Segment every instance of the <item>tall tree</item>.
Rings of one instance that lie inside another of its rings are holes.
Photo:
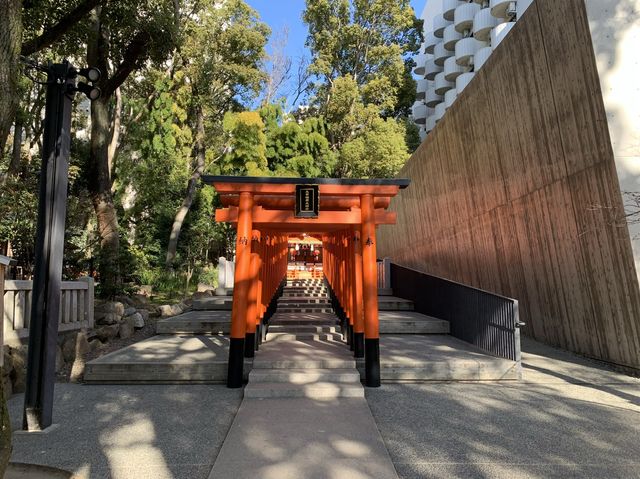
[[[207,128],[213,137],[220,132],[225,113],[237,106],[238,102],[251,100],[258,92],[265,77],[260,67],[265,55],[265,47],[269,33],[269,28],[258,20],[256,12],[242,0],[228,0],[224,2],[208,0],[199,3],[199,8],[186,17],[181,52],[182,68],[192,87],[191,121],[194,134],[193,154],[189,180],[183,200],[176,212],[170,233],[165,263],[167,268],[172,267],[176,257],[178,242],[182,227],[193,202],[200,178],[205,169],[205,159],[208,148],[218,146],[207,142]]]
[[[109,152],[110,142],[112,137],[110,108],[116,91],[134,71],[142,67],[146,61],[162,62],[173,49],[176,41],[176,13],[174,1],[168,0],[147,0],[139,2],[111,2],[102,7],[97,7],[92,13],[87,52],[87,60],[90,65],[98,67],[103,73],[98,85],[102,92],[101,98],[91,104],[91,130],[88,187],[96,216],[100,243],[100,259],[99,266],[102,295],[110,296],[119,291],[121,284],[119,257],[120,243],[117,211],[113,199]]]

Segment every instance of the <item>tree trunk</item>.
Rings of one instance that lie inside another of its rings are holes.
[[[2,0],[0,11],[0,154],[3,154],[18,103],[19,60],[22,38],[22,23],[21,14],[22,4],[21,0]]]
[[[111,177],[109,169],[108,152],[110,133],[108,98],[102,98],[91,103],[91,133],[88,189],[92,200],[97,220],[98,232],[100,239],[100,265],[99,269],[102,295],[112,296],[118,292],[121,286],[121,281],[119,263],[119,229],[117,215],[111,191]]]
[[[111,138],[108,150],[108,161],[110,174],[112,178],[115,168],[115,162],[119,140],[121,123],[122,105],[122,96],[120,88],[116,88],[115,93],[116,101],[113,114],[113,118],[111,128]]]
[[[204,170],[205,162],[205,151],[204,140],[205,136],[204,117],[201,105],[196,108],[196,115],[197,129],[194,149],[194,153],[196,164],[196,168],[189,181],[185,197],[175,216],[171,231],[168,245],[165,265],[167,269],[171,269],[175,260],[179,236],[185,219],[192,205],[198,182]]]
[[[10,177],[16,175],[20,172],[21,166],[21,158],[23,141],[24,125],[22,119],[17,119],[14,126],[14,135],[11,160],[6,174]]]

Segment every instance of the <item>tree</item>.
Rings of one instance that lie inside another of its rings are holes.
[[[260,69],[260,64],[264,57],[269,28],[258,20],[256,14],[243,0],[229,0],[222,3],[209,0],[199,3],[200,8],[187,16],[184,28],[184,41],[180,53],[183,69],[192,86],[191,96],[192,127],[195,132],[190,176],[182,203],[177,209],[170,233],[165,264],[169,269],[173,266],[182,226],[192,205],[201,176],[205,169],[205,160],[208,148],[224,148],[223,144],[207,144],[207,128],[212,138],[218,137],[225,113],[236,107],[239,101],[250,101],[258,92],[265,78],[264,74]],[[272,77],[271,94],[275,94],[285,72],[274,70]],[[258,160],[255,164],[246,165],[256,171],[261,171],[262,163]],[[241,118],[235,127],[242,129],[249,118]]]
[[[132,72],[139,68],[148,60],[162,62],[172,50],[176,40],[176,12],[174,2],[167,0],[148,0],[140,2],[111,2],[92,11],[86,62],[101,69],[103,76],[98,84],[102,92],[101,98],[91,104],[91,130],[88,187],[96,216],[100,243],[100,268],[101,295],[110,296],[119,291],[121,284],[119,261],[120,239],[117,213],[112,194],[112,180],[109,158],[109,148],[112,135],[111,126],[110,105],[117,89],[122,85]]]
[[[228,148],[222,160],[222,170],[223,174],[246,176],[264,176],[268,174],[268,165],[266,155],[266,136],[264,132],[264,124],[258,112],[246,112],[234,113],[230,112],[225,115],[224,122],[224,130],[230,139]]]

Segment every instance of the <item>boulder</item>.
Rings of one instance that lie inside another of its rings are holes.
[[[153,286],[151,285],[142,285],[138,287],[137,294],[142,296],[149,297],[152,295],[153,290]]]
[[[150,312],[146,309],[139,309],[138,312],[138,314],[140,314],[142,318],[144,323],[146,323],[148,320],[150,316]]]
[[[148,297],[140,294],[135,294],[132,298],[136,308],[141,309],[147,309],[150,305],[150,301]]]
[[[212,297],[211,291],[205,291],[203,292],[195,292],[192,296],[192,300],[197,300]]]
[[[171,305],[162,305],[158,307],[159,311],[159,315],[162,317],[166,317],[173,316],[174,314],[173,310]]]
[[[85,367],[85,360],[86,356],[90,350],[90,346],[87,337],[86,332],[82,331],[75,335],[75,352],[70,375],[70,382],[77,382],[83,378]]]
[[[114,313],[104,313],[104,315],[95,319],[96,324],[103,325],[109,325],[118,323],[121,319],[121,316],[118,315]]]
[[[104,345],[100,340],[96,338],[89,341],[89,347],[90,351],[94,352],[95,351],[102,348]]]
[[[107,325],[114,324],[120,321],[125,312],[125,308],[124,304],[118,301],[113,302],[104,302],[96,306],[94,313],[96,324],[102,324]]]
[[[26,352],[21,348],[12,348],[10,356],[11,358],[11,369],[10,376],[13,388],[12,387],[14,393],[20,393],[25,391],[26,387],[26,360],[27,362]]]
[[[116,300],[124,305],[125,309],[126,308],[129,306],[133,306],[133,302],[131,298],[127,296],[122,295],[116,297]]]
[[[105,342],[109,341],[111,339],[116,337],[119,331],[120,325],[118,324],[113,324],[111,325],[106,325],[99,328],[95,329],[96,336],[100,341]]]
[[[144,327],[145,323],[145,322],[142,315],[138,312],[136,312],[136,313],[124,319],[127,319],[132,318],[134,326],[136,329],[140,329]]]
[[[125,339],[129,338],[134,334],[135,328],[135,321],[133,316],[128,316],[123,319],[119,326],[119,333],[120,338]]]
[[[75,358],[75,349],[76,337],[75,339],[76,334],[68,334],[65,338],[62,344],[62,351],[63,357],[66,362],[73,362]]]
[[[136,313],[136,308],[134,307],[127,307],[124,312],[123,317],[131,316],[132,315]]]
[[[215,290],[216,289],[212,286],[204,283],[198,283],[197,287],[197,291],[198,293],[202,293],[211,292]]]

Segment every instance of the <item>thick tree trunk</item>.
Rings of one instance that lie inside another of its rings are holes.
[[[100,274],[101,290],[103,295],[110,296],[118,292],[121,286],[121,280],[119,264],[119,229],[117,215],[111,191],[111,177],[109,168],[108,153],[110,134],[110,127],[108,103],[109,98],[102,98],[91,103],[91,115],[90,170],[88,186],[97,219],[98,232],[100,239]]]
[[[112,179],[115,168],[115,161],[117,153],[117,149],[119,141],[121,124],[122,104],[122,96],[120,88],[116,88],[115,93],[116,100],[113,114],[113,118],[111,128],[111,138],[108,150],[108,159],[109,169]]]
[[[204,139],[205,135],[204,116],[202,109],[199,105],[196,111],[197,132],[194,147],[194,154],[196,165],[195,169],[189,181],[185,197],[175,216],[171,231],[167,250],[166,261],[166,268],[171,269],[175,260],[177,249],[178,241],[184,221],[190,209],[194,199],[198,182],[204,170],[205,162],[205,152]]]
[[[24,127],[22,119],[16,121],[14,127],[14,131],[12,153],[11,160],[7,172],[7,176],[12,176],[16,175],[20,172],[21,166],[21,158],[23,141]]]
[[[18,102],[19,60],[22,38],[22,23],[21,14],[22,4],[21,0],[0,0],[0,7],[0,155],[4,152],[7,140],[14,118]]]

